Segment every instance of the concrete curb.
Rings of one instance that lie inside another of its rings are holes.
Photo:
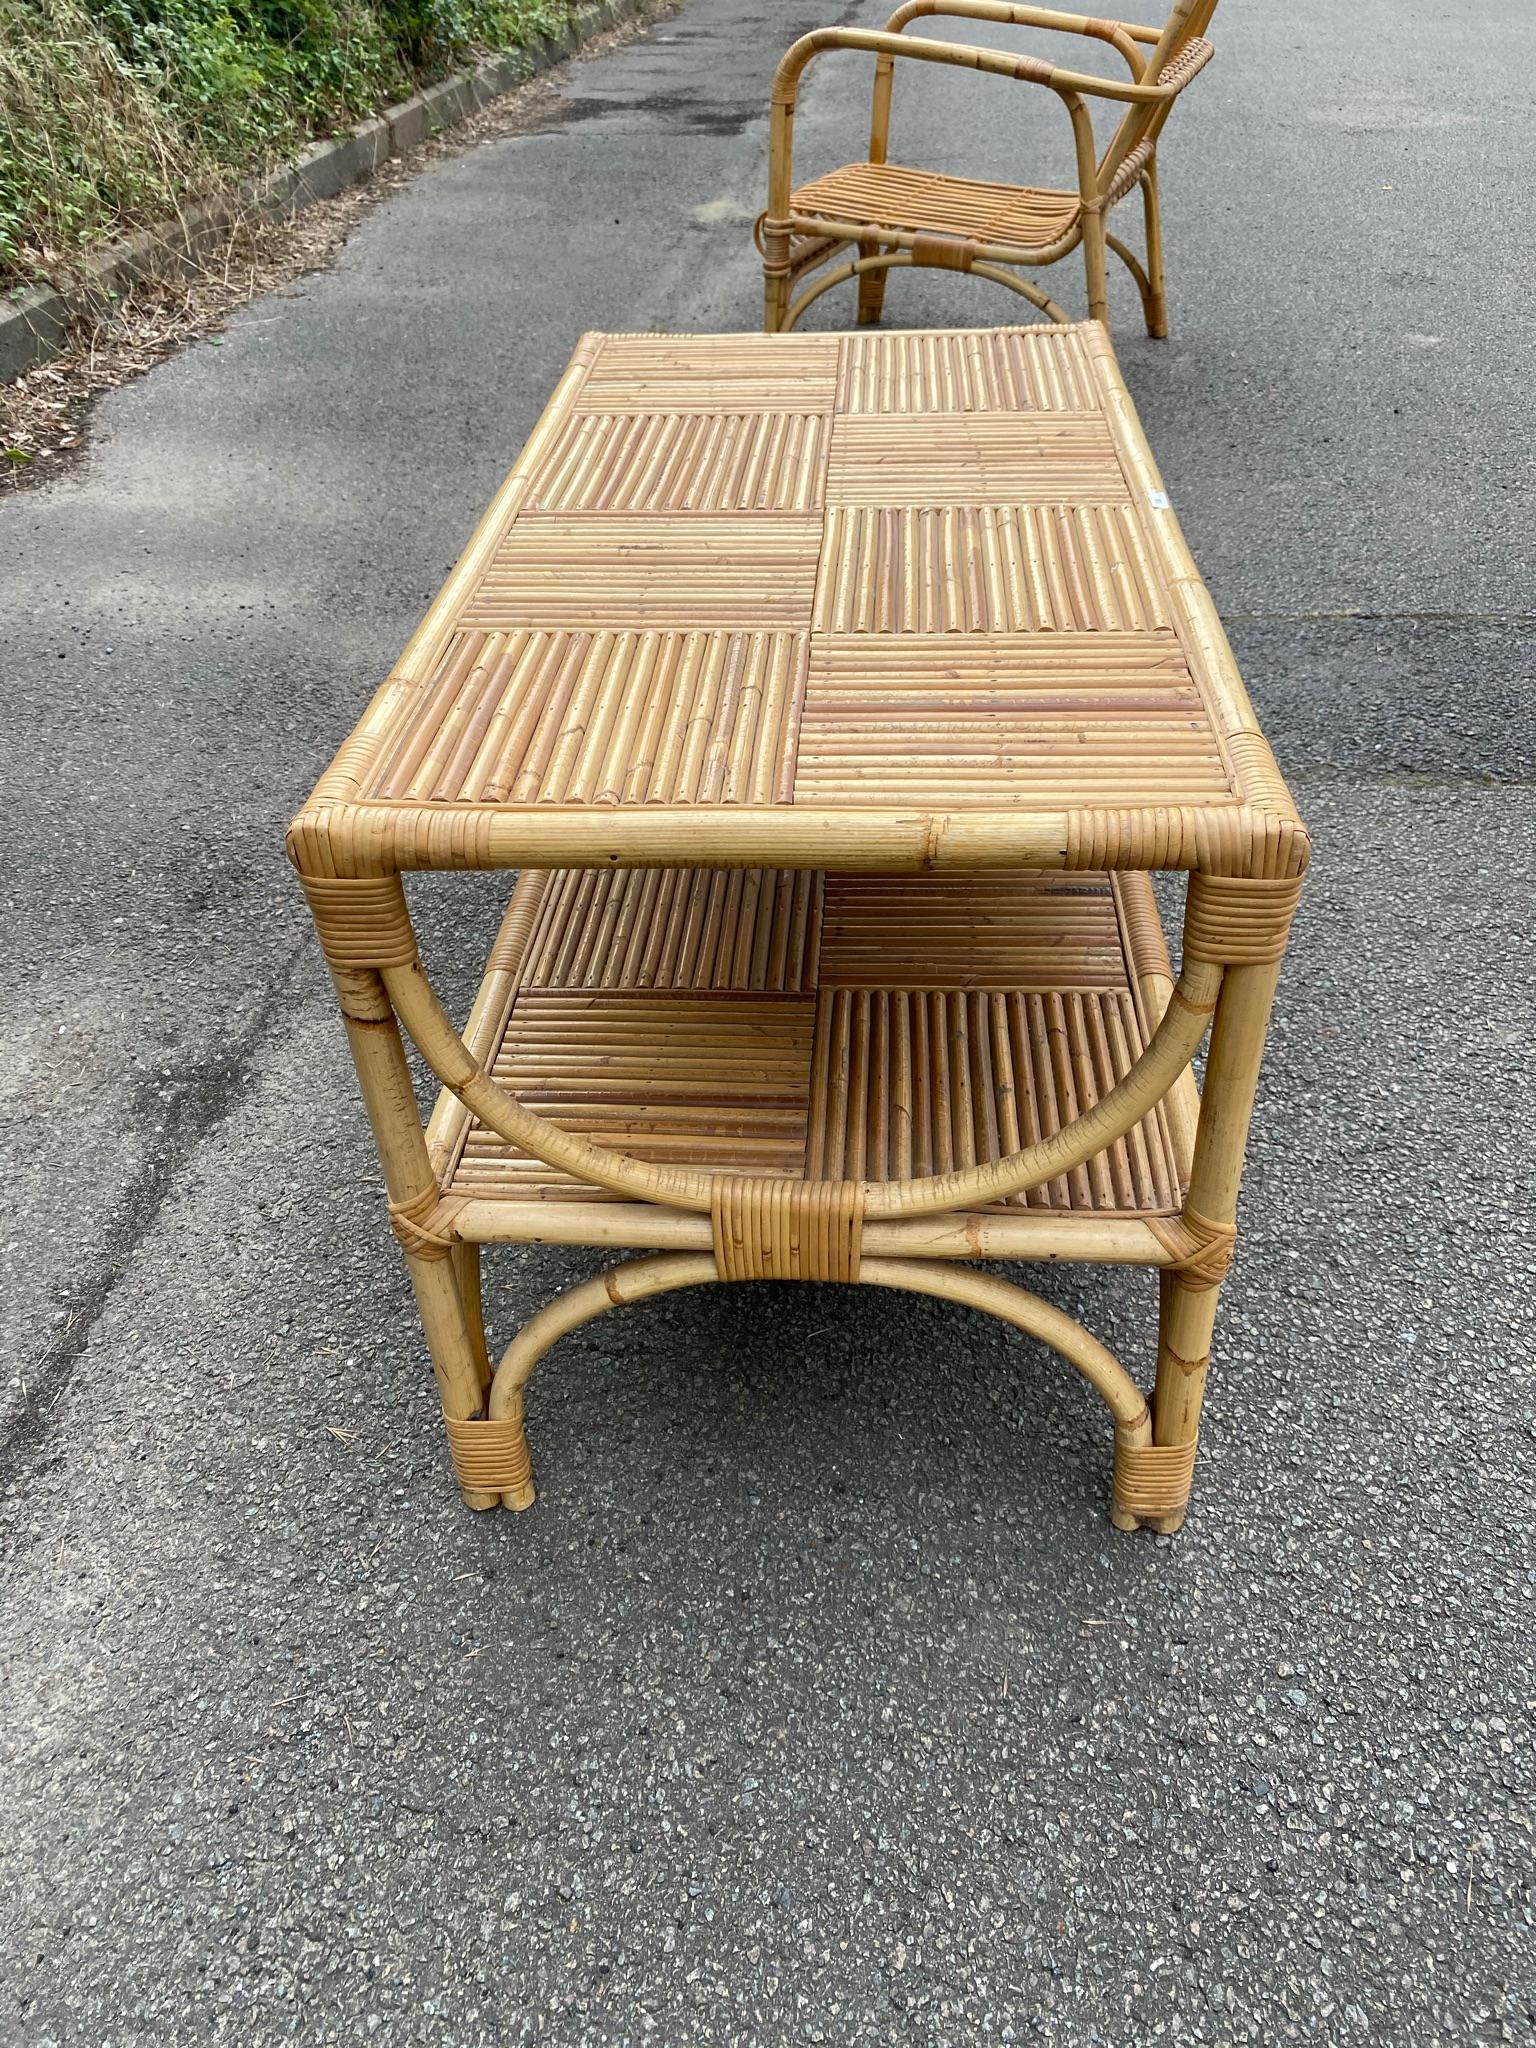
[[[75,322],[90,316],[137,280],[193,269],[198,254],[215,243],[234,219],[254,212],[273,219],[292,215],[367,178],[385,161],[448,129],[533,76],[571,57],[591,38],[641,14],[649,0],[589,0],[563,32],[489,58],[389,108],[348,134],[318,140],[287,166],[247,181],[231,193],[188,208],[174,220],[160,223],[78,258],[61,284],[25,287],[0,300],[0,383],[9,382],[64,350]]]

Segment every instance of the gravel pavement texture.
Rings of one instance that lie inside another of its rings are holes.
[[[103,403],[92,457],[73,477],[0,507],[5,925],[0,1425],[0,2041],[9,2044],[700,2044],[1526,2043],[1536,2039],[1532,1006],[1536,261],[1510,194],[1528,192],[1536,17],[1524,0],[1225,0],[1217,61],[1175,116],[1165,157],[1173,340],[1149,344],[1117,279],[1117,343],[1165,476],[1318,844],[1273,1034],[1190,1524],[1176,1540],[1113,1535],[1103,1415],[1057,1360],[993,1322],[921,1299],[759,1287],[668,1296],[580,1331],[543,1368],[530,1405],[542,1505],[524,1517],[468,1515],[450,1487],[419,1337],[324,974],[281,850],[282,827],[453,560],[584,327],[752,328],[769,71],[793,32],[887,13],[867,0],[690,0],[646,36],[553,76],[520,133],[438,163],[366,216],[336,262]],[[897,152],[975,175],[1058,176],[1065,123],[1044,94],[936,69],[899,90]],[[1153,1282],[1145,1274],[1049,1272],[1035,1282],[1146,1370]],[[848,59],[814,74],[799,130],[807,170],[861,154],[867,74]],[[419,889],[446,981],[467,988],[503,886],[440,878]],[[891,281],[893,323],[986,325],[1015,307],[980,282],[938,273]],[[596,1257],[530,1249],[491,1264],[491,1310],[503,1333]]]

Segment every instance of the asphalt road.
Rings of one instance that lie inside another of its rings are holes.
[[[761,1288],[668,1296],[567,1340],[532,1403],[543,1504],[525,1518],[469,1516],[448,1485],[421,1348],[323,974],[281,853],[281,827],[453,559],[583,327],[752,327],[770,60],[830,0],[691,0],[652,36],[561,74],[518,135],[438,164],[366,217],[335,265],[109,399],[80,473],[2,506],[5,889],[3,1279],[9,1359],[0,1525],[9,1564],[0,1630],[0,2039],[8,2043],[778,2043],[1528,2043],[1536,2026],[1532,1338],[1533,449],[1529,105],[1536,21],[1524,0],[1226,0],[1218,61],[1176,116],[1165,157],[1174,339],[1144,342],[1126,289],[1115,305],[1127,378],[1318,846],[1274,1033],[1191,1522],[1176,1542],[1111,1535],[1102,1416],[1055,1361],[997,1325],[914,1299]],[[1060,113],[1022,88],[935,71],[898,97],[898,151],[977,175],[1055,173]],[[1146,1278],[1049,1274],[1042,1284],[1112,1343],[1145,1360]],[[808,91],[801,163],[860,155],[865,76],[828,62]],[[892,321],[985,324],[1014,307],[971,279],[893,279]],[[591,1261],[530,1251],[497,1262],[491,1307],[502,1331]],[[463,918],[440,950],[462,978],[484,938]]]

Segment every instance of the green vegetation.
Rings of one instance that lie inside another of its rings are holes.
[[[349,125],[450,70],[476,50],[504,49],[565,24],[570,0],[0,0],[0,276],[13,282],[45,272],[73,250],[173,212],[178,205],[292,152],[306,137]]]

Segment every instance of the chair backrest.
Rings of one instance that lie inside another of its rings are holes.
[[[1153,84],[1193,41],[1204,36],[1220,0],[1176,0],[1145,63],[1142,80]],[[1171,110],[1171,102],[1158,105],[1131,105],[1116,129],[1101,160],[1101,172],[1112,176],[1137,151],[1135,169],[1157,138]]]
[[[1204,34],[1220,0],[1177,0],[1170,13],[1149,61],[1149,76],[1154,77],[1169,62],[1190,39]]]
[[[1193,38],[1203,36],[1220,0],[1177,0],[1168,16],[1158,41],[1149,54],[1144,75],[1148,82],[1154,82],[1163,70]]]

